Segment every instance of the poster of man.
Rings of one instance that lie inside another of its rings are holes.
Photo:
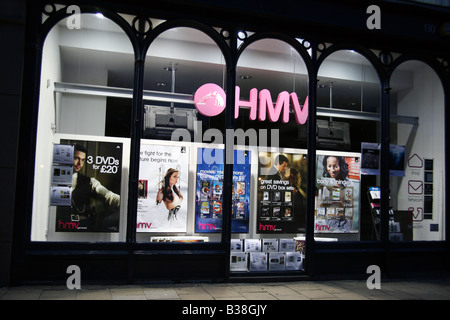
[[[55,226],[55,231],[60,232],[119,232],[121,197],[120,198],[122,163],[122,143],[70,140],[61,140],[61,145],[68,145],[73,146],[73,157],[71,168],[72,173],[70,203],[57,206]]]

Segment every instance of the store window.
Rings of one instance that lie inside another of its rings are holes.
[[[378,191],[379,187],[379,171],[380,121],[380,81],[375,69],[366,57],[354,50],[338,50],[327,56],[320,65],[318,76],[317,101],[317,124],[316,191],[314,231],[317,239],[333,241],[356,241],[379,240],[380,220]]]
[[[420,241],[445,240],[445,210],[444,203],[446,187],[444,179],[445,175],[444,102],[444,95],[442,83],[437,75],[429,65],[419,61],[408,61],[399,65],[392,74],[391,81],[390,115],[391,120],[390,127],[391,148],[390,153],[390,186],[391,196],[389,227],[389,240],[394,241]]]
[[[234,273],[301,272],[304,267],[304,255],[306,226],[307,166],[306,130],[308,94],[308,72],[303,58],[293,46],[285,41],[274,39],[262,39],[250,43],[241,53],[237,64],[235,127],[236,132],[235,147],[235,161],[233,165],[233,207],[230,270]],[[252,41],[250,36],[242,41]],[[299,39],[298,44],[297,48],[302,47]]]
[[[144,123],[140,148],[140,161],[137,214],[137,241],[158,243],[215,242],[221,242],[223,215],[224,147],[225,117],[224,112],[213,116],[203,114],[197,110],[195,100],[202,106],[212,101],[214,106],[225,108],[224,84],[226,80],[225,64],[223,55],[217,44],[207,33],[191,27],[178,27],[164,31],[150,44],[146,57],[144,81]],[[202,92],[200,88],[207,84],[215,85],[215,90]],[[214,29],[208,31],[218,34]]]
[[[80,14],[79,27],[74,29],[67,17],[56,24],[47,35],[43,47],[42,58],[34,186],[31,241],[51,241],[112,242],[125,241],[129,157],[132,90],[134,75],[134,53],[129,38],[117,24],[100,13],[94,14]]]

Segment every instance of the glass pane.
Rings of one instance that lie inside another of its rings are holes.
[[[445,210],[444,206],[445,188],[444,179],[445,175],[444,130],[444,94],[442,85],[439,78],[433,70],[426,64],[418,61],[411,61],[401,64],[393,73],[391,81],[391,126],[390,130],[391,142],[390,162],[391,166],[390,184],[392,211],[389,227],[391,241],[432,240],[444,240],[444,225]]]
[[[232,272],[299,272],[303,270],[306,224],[306,187],[307,165],[306,134],[308,83],[308,76],[305,64],[299,53],[282,40],[264,39],[250,44],[242,53],[238,61],[237,76],[235,123],[235,157],[234,162],[232,238],[230,264]]]
[[[372,197],[374,191],[379,186],[380,98],[380,82],[374,68],[366,58],[353,50],[342,50],[333,53],[324,60],[320,67],[318,75],[317,142],[316,187],[315,233],[323,237],[337,241],[379,240],[379,200]]]
[[[140,162],[137,222],[137,239],[141,242],[215,242],[221,241],[222,223],[222,190],[224,159],[224,112],[212,117],[207,116],[197,111],[194,101],[194,95],[205,84],[214,84],[215,89],[204,93],[202,97],[203,105],[218,98],[217,91],[221,92],[220,101],[216,99],[216,104],[224,108],[226,99],[224,89],[225,74],[224,58],[218,46],[208,35],[195,29],[184,27],[164,31],[150,46],[146,57],[144,103],[144,123]]]
[[[36,155],[32,229],[31,240],[36,241],[125,241],[130,134],[132,89],[134,70],[134,57],[132,47],[127,36],[115,23],[99,14],[80,14],[81,29],[68,28],[67,18],[54,26],[47,36],[43,50]],[[128,95],[128,99],[116,98],[106,88],[112,88]]]

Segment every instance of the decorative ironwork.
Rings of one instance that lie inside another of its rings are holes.
[[[55,4],[46,4],[43,8],[43,13],[48,16],[50,16],[56,12],[57,11],[56,6]],[[48,10],[51,9],[50,11]]]
[[[310,41],[305,39],[303,39],[302,38],[301,43],[306,50],[307,50],[311,49],[312,45]]]
[[[151,31],[152,31],[153,27],[151,20],[147,17],[138,16],[134,18],[132,22],[132,26],[131,26],[133,30],[138,36],[143,37],[147,36]]]
[[[323,52],[327,49],[327,45],[325,43],[321,42],[317,44],[317,50],[322,53]]]
[[[443,59],[441,62],[442,67],[446,70],[447,73],[450,73],[450,63],[447,59]]]
[[[222,29],[220,32],[220,34],[224,40],[230,40],[231,38],[231,33],[230,31],[226,29]]]
[[[383,51],[379,53],[379,58],[382,64],[386,66],[389,66],[392,62],[393,61],[393,57],[391,53],[386,51]]]
[[[244,41],[248,38],[248,36],[247,32],[243,30],[239,30],[237,33],[237,36],[239,40]]]

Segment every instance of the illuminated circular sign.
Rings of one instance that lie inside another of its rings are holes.
[[[217,85],[212,83],[208,83],[201,86],[195,93],[194,98],[195,105],[199,113],[205,116],[211,117],[216,116],[223,112],[225,108],[226,104],[226,95],[224,91],[221,87]]]

